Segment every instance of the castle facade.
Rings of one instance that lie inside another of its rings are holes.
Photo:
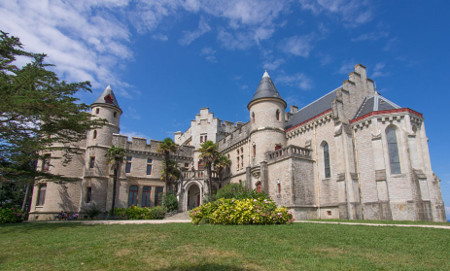
[[[302,108],[291,106],[287,112],[287,104],[280,95],[267,72],[263,76],[252,99],[248,103],[249,119],[247,123],[222,121],[206,108],[201,109],[185,132],[175,132],[174,138],[180,149],[172,156],[181,171],[177,192],[180,212],[189,210],[201,204],[203,197],[208,194],[207,177],[198,149],[203,142],[210,140],[217,144],[220,152],[231,160],[231,166],[220,180],[214,173],[214,189],[218,189],[227,183],[240,183],[249,188],[267,192],[276,203],[285,206],[293,212],[296,219],[336,218],[345,219],[446,221],[439,180],[432,170],[423,115],[411,109],[398,106],[376,92],[372,79],[367,78],[366,68],[358,63],[342,85]],[[109,85],[91,107],[93,116],[106,119],[107,125],[89,132],[85,140],[72,146],[79,151],[68,165],[64,166],[60,159],[52,159],[63,155],[60,151],[49,152],[38,164],[38,168],[80,180],[71,183],[41,182],[35,183],[29,220],[42,220],[53,219],[60,211],[81,212],[94,205],[105,213],[112,208],[113,172],[105,157],[106,152],[112,145],[125,148],[126,158],[122,165],[117,186],[116,207],[125,208],[132,205],[152,207],[160,204],[164,186],[161,176],[164,156],[157,151],[160,141],[132,137],[131,141],[119,132],[121,109]]]

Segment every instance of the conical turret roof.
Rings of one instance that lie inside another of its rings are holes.
[[[98,104],[104,104],[116,107],[121,110],[121,109],[115,96],[113,91],[110,86],[109,84],[102,93],[92,105],[92,106]]]
[[[282,98],[277,90],[268,73],[266,69],[263,75],[261,80],[255,93],[253,97],[249,103],[248,106],[255,101],[264,98],[276,98],[281,100],[285,105],[286,107],[286,103]]]

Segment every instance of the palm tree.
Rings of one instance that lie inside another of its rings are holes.
[[[117,186],[117,182],[121,165],[124,159],[125,154],[125,150],[123,148],[112,145],[107,151],[105,155],[107,159],[108,164],[112,164],[112,168],[114,171],[113,186],[112,205],[110,213],[112,217],[114,214],[115,202]]]
[[[165,161],[163,162],[164,164],[164,168],[161,172],[161,177],[162,181],[165,177],[163,176],[167,176],[168,180],[167,184],[168,192],[169,193],[175,193],[176,195],[176,185],[175,181],[178,180],[181,174],[180,170],[177,168],[177,164],[176,161],[172,160],[168,160],[168,162],[167,167]],[[173,186],[173,185],[175,184],[175,190]],[[167,170],[167,175],[166,173]]]
[[[208,179],[209,193],[210,198],[212,198],[212,166],[219,156],[219,153],[217,149],[217,145],[215,144],[211,141],[207,141],[200,145],[200,157],[205,161],[207,172]]]
[[[169,186],[170,179],[169,172],[169,168],[168,170],[169,165],[170,155],[171,153],[175,153],[177,151],[178,147],[171,138],[166,138],[159,144],[158,151],[158,152],[163,154],[164,156],[165,167],[164,171],[165,175],[165,193],[167,194]]]
[[[219,182],[222,182],[223,176],[225,172],[226,169],[230,167],[231,163],[231,161],[226,157],[228,156],[221,155],[215,160],[214,164],[214,168],[218,174]]]

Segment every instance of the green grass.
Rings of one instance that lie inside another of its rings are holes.
[[[335,222],[356,223],[382,224],[397,224],[418,225],[433,225],[450,226],[450,222],[440,222],[420,221],[402,221],[382,220],[355,220],[335,219],[313,219],[309,221],[314,221]]]
[[[28,224],[0,226],[0,270],[7,270],[450,270],[450,231],[441,229],[355,226],[301,223],[289,225],[254,226],[222,226],[181,224],[139,225],[84,225],[77,223],[26,223]]]

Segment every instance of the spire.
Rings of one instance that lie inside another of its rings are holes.
[[[258,87],[253,97],[249,103],[248,106],[249,107],[251,103],[262,98],[273,98],[280,99],[285,105],[286,107],[286,103],[282,98],[278,92],[267,71],[266,69],[265,71],[260,82]]]
[[[107,104],[116,107],[121,110],[121,109],[115,96],[113,91],[110,86],[109,84],[102,93],[92,105],[99,104]]]

